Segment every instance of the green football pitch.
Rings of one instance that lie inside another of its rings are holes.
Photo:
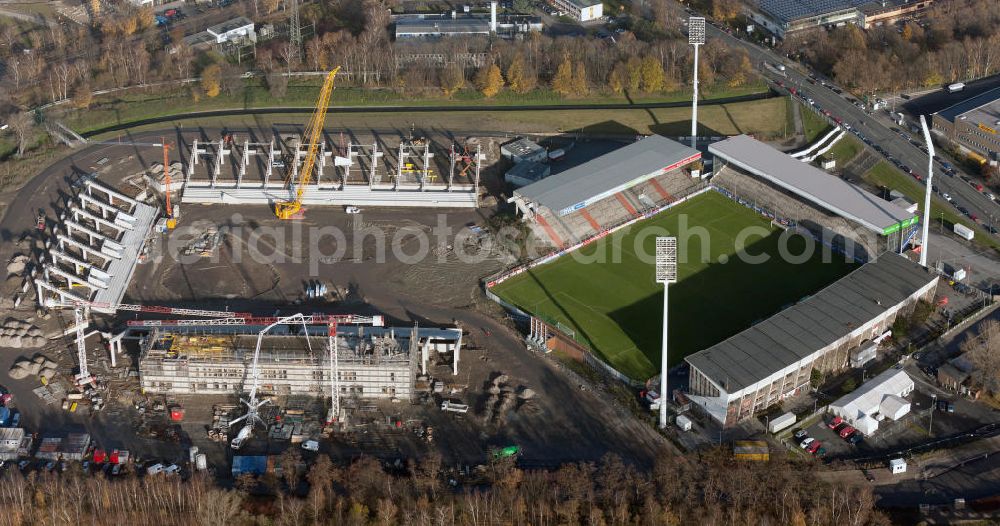
[[[658,373],[661,343],[662,287],[654,282],[655,237],[670,234],[678,237],[678,282],[669,287],[669,346],[671,366],[681,361],[685,356],[720,342],[849,273],[857,265],[799,235],[786,234],[765,218],[711,190],[688,201],[591,244],[494,286],[491,290],[501,298],[538,317],[571,329],[578,341],[586,344],[613,367],[636,380],[643,380]],[[781,258],[782,248],[796,258]],[[742,231],[743,251],[736,250]],[[803,256],[811,246],[812,256]],[[766,262],[753,261],[766,257]]]

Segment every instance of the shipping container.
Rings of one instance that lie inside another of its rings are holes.
[[[796,422],[796,417],[794,413],[789,412],[772,419],[768,423],[768,431],[773,434],[778,432],[791,426]]]
[[[961,237],[969,241],[973,240],[975,234],[973,230],[966,226],[958,223],[956,223],[953,228],[954,232]]]

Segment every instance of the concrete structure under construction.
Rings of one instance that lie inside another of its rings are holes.
[[[302,205],[355,206],[473,208],[478,206],[479,168],[482,157],[478,146],[468,145],[464,148],[437,149],[428,141],[420,139],[404,139],[388,152],[384,141],[376,140],[369,144],[348,143],[342,136],[340,141],[324,141],[319,145],[314,171],[303,187]],[[184,178],[182,203],[218,204],[265,204],[293,200],[301,179],[300,174],[308,149],[297,134],[273,137],[269,142],[253,142],[248,138],[225,137],[216,142],[192,141]]]
[[[267,395],[308,395],[322,397],[330,395],[334,370],[341,397],[409,399],[413,393],[417,376],[425,374],[433,353],[449,359],[453,374],[457,374],[462,338],[461,330],[454,328],[399,328],[338,326],[336,353],[329,351],[326,326],[310,326],[308,338],[300,326],[281,326],[263,338],[259,362],[260,376],[259,393]],[[248,391],[252,380],[250,372],[259,326],[200,326],[155,327],[142,344],[139,369],[143,390],[148,393],[171,394],[234,394]]]
[[[74,186],[75,194],[66,210],[61,213],[51,231],[52,237],[46,244],[47,250],[40,269],[33,273],[38,301],[43,304],[50,300],[60,303],[91,302],[103,305],[116,304],[120,302],[130,281],[147,239],[158,216],[158,208],[137,201],[113,189],[88,178],[82,178]]]

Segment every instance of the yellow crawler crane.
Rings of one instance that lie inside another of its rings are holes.
[[[299,177],[294,200],[275,202],[275,214],[280,219],[293,219],[301,212],[303,194],[306,187],[310,182],[320,144],[325,119],[334,85],[334,79],[340,68],[339,66],[329,72],[324,81],[315,109],[303,135],[308,141],[307,151]],[[292,162],[298,162],[294,158]]]

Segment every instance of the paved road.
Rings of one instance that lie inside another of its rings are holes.
[[[819,108],[828,110],[885,150],[887,154],[896,158],[926,180],[928,159],[926,154],[891,129],[892,125],[888,119],[869,115],[848,101],[848,93],[837,94],[829,87],[811,83],[807,73],[802,73],[803,67],[769,50],[737,38],[711,25],[707,25],[707,35],[720,39],[729,45],[742,47],[749,53],[751,60],[767,78],[773,81],[778,80],[807,94]],[[974,188],[957,177],[944,176],[937,164],[933,184],[943,192],[949,193],[955,200],[955,204],[965,207],[985,224],[1000,220],[1000,205],[990,200]],[[786,64],[786,71],[779,72],[765,65],[780,63]]]

